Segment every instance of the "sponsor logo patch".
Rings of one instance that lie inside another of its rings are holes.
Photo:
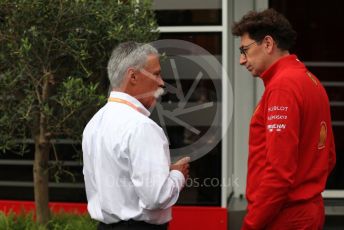
[[[268,108],[268,112],[279,111],[288,111],[288,107],[286,106],[272,106]]]
[[[267,125],[267,130],[268,128],[269,132],[273,132],[275,129],[278,133],[279,132],[286,128],[286,124],[270,124],[272,125]]]
[[[270,115],[269,117],[268,115],[268,120],[285,120],[289,117],[286,115]]]
[[[327,137],[327,126],[325,121],[322,121],[320,124],[320,131],[319,136],[318,149],[321,149],[325,148],[326,141]]]

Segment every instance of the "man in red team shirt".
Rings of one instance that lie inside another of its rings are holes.
[[[251,74],[262,79],[265,86],[264,94],[252,117],[250,125],[248,170],[246,194],[248,202],[247,213],[245,217],[242,229],[274,229],[279,230],[288,229],[292,230],[305,229],[322,229],[324,221],[324,207],[321,193],[324,189],[328,177],[335,164],[335,149],[331,124],[329,101],[326,92],[317,78],[307,70],[304,64],[288,51],[295,41],[296,34],[286,18],[271,8],[261,12],[249,12],[238,22],[234,23],[232,30],[233,35],[241,37],[240,53],[240,64],[246,67]]]

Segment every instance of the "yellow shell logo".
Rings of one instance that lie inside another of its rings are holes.
[[[318,149],[322,149],[325,148],[326,141],[327,137],[327,126],[325,121],[322,121],[320,124],[320,133],[318,145]]]

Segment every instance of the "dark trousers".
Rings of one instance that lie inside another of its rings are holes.
[[[97,230],[167,230],[168,228],[168,224],[158,225],[150,224],[142,221],[138,221],[131,220],[127,221],[121,221],[117,223],[111,224],[105,224],[101,222],[98,225],[98,226]]]

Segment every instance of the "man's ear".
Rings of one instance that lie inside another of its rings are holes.
[[[264,37],[264,46],[265,50],[269,53],[270,53],[277,47],[273,47],[276,46],[276,43],[275,43],[273,38],[269,35],[268,35]]]
[[[137,79],[137,77],[135,73],[135,69],[131,68],[129,68],[125,73],[125,75],[120,87],[120,88],[123,92],[127,92],[128,90],[132,88],[132,86],[136,85]]]
[[[136,84],[138,79],[137,77],[138,77],[136,73],[136,70],[132,68],[129,68],[127,71],[127,80],[129,84]]]

